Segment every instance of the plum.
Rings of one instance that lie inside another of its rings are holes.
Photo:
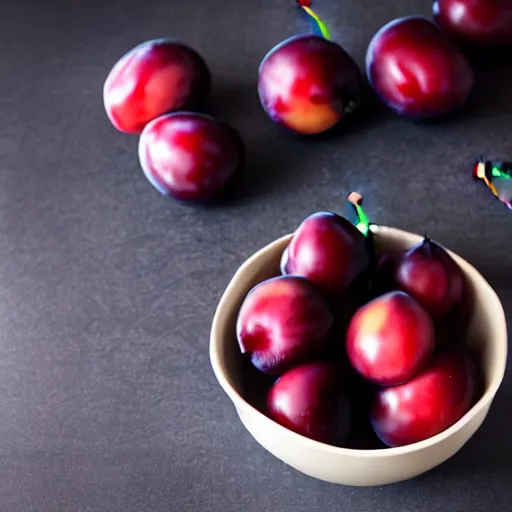
[[[435,0],[433,4],[434,19],[443,30],[460,41],[476,45],[497,47],[502,46],[508,47],[512,45],[512,0]]]
[[[345,439],[350,429],[351,410],[349,397],[346,391],[342,368],[334,363],[320,361],[304,363],[289,370],[280,377],[269,391],[267,399],[267,407],[269,415],[273,420],[285,427],[297,433],[314,440],[333,445],[341,444]]]
[[[297,229],[282,257],[281,268],[284,275],[299,275],[305,277],[319,286],[327,293],[331,295],[346,293],[350,286],[368,270],[370,263],[370,254],[368,248],[367,240],[358,229],[345,218],[330,212],[317,212],[306,218]]]
[[[211,81],[211,74],[203,58],[193,49],[184,43],[166,38],[145,41],[133,48],[120,58],[110,72],[105,82],[103,91],[104,105],[108,116],[115,128],[122,132],[139,134],[150,121],[164,114],[179,110],[195,109],[204,102],[209,93]]]
[[[349,359],[354,368],[365,378],[379,385],[392,386],[405,382],[421,371],[428,362],[435,347],[435,332],[431,318],[425,310],[415,299],[400,291],[394,291],[378,297],[359,309],[350,322],[346,338],[346,348]]]
[[[262,106],[271,119],[278,124],[294,132],[305,135],[319,134],[333,127],[344,117],[358,108],[361,102],[362,75],[352,57],[338,44],[313,34],[306,34],[292,37],[282,42],[271,50],[264,58],[259,68],[258,91]]]
[[[395,266],[391,275],[396,288],[402,290],[416,299],[430,314],[437,321],[442,321],[462,305],[465,279],[462,270],[444,248],[427,237],[423,241],[412,248],[403,255]]]
[[[466,57],[434,23],[422,17],[411,16],[394,20],[380,29],[372,39],[367,50],[366,61],[367,76],[374,90],[385,104],[400,115],[413,118],[431,118],[447,114],[461,107],[468,99],[474,83],[474,73]]]
[[[318,355],[325,349],[327,337],[334,323],[332,310],[323,295],[314,285],[303,278],[295,276],[281,276],[266,280],[252,288],[246,297],[239,311],[236,328],[238,342],[242,353],[248,354],[254,366],[264,373],[278,375],[307,358]]]
[[[243,144],[239,135],[232,127],[203,114],[179,112],[162,116],[152,121],[144,128],[139,141],[139,159],[145,175],[150,182],[160,193],[184,202],[207,203],[217,198],[243,166],[244,154]]]
[[[425,369],[411,380],[401,385],[379,390],[374,399],[371,412],[372,423],[379,438],[390,447],[402,446],[422,441],[442,432],[459,420],[470,408],[474,401],[478,387],[478,375],[476,367],[470,357],[462,348],[451,346],[439,351]]]

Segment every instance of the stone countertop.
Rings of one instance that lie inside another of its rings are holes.
[[[509,133],[512,122],[512,64],[482,64],[473,100],[465,110],[442,123],[411,124],[374,102],[337,133],[310,141],[281,132],[261,111],[255,87],[258,65],[267,51],[283,39],[310,27],[290,1],[208,0],[107,0],[39,2],[20,0],[3,4],[0,25],[0,506],[5,512],[309,512],[316,511],[443,512],[505,510],[512,508],[512,383],[509,373],[484,426],[457,456],[434,471],[412,481],[383,488],[347,488],[316,481],[289,468],[262,449],[244,429],[210,369],[208,354],[209,329],[216,304],[235,270],[254,251],[297,226],[305,216],[320,209],[343,210],[346,194],[354,189],[364,194],[366,208],[373,221],[428,234],[472,262],[498,291],[510,321],[512,306],[512,214],[482,185],[471,180],[471,166],[476,154],[512,159]],[[112,65],[126,51],[143,40],[169,35],[187,41],[206,58],[215,79],[209,111],[239,128],[248,148],[248,169],[240,194],[233,200],[210,209],[185,207],[159,195],[144,179],[137,160],[137,137],[117,133],[109,124],[102,106],[102,85]],[[429,15],[430,2],[397,0],[318,1],[314,4],[339,40],[362,67],[366,45],[377,29],[393,17],[417,13]]]

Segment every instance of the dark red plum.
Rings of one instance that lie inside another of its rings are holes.
[[[158,39],[145,42],[130,50],[117,62],[108,75],[103,90],[104,104],[108,117],[116,129],[123,132],[140,134],[148,122],[164,114],[179,110],[194,109],[204,102],[209,93],[211,80],[211,75],[205,62],[197,52],[183,43],[168,39]]]
[[[244,157],[243,145],[239,136],[233,128],[210,117],[194,113],[175,113],[159,117],[148,124],[141,135],[139,145],[139,159],[145,175],[151,183],[161,194],[171,196],[178,200],[197,203],[206,203],[218,197],[231,181],[243,165]]]
[[[359,309],[350,322],[346,338],[346,348],[349,359],[353,366],[363,377],[376,384],[386,386],[398,385],[408,380],[421,371],[428,362],[435,347],[435,333],[433,324],[427,312],[413,298],[402,292],[391,292],[373,300]]]
[[[421,17],[413,16],[394,20],[380,29],[371,41],[367,51],[366,64],[368,78],[374,90],[385,104],[400,115],[413,118],[430,118],[445,115],[461,107],[467,101],[474,83],[474,73],[466,57],[448,37],[433,22]]]
[[[361,89],[362,79],[360,71],[351,56],[337,44],[322,37],[310,34],[293,37],[279,44],[266,55],[259,68],[258,89],[260,100],[265,111],[274,122],[294,132],[306,135],[319,134],[333,127],[344,117],[358,108],[361,101]]]
[[[329,294],[345,294],[350,286],[367,271],[370,264],[370,256],[366,239],[357,228],[346,219],[336,214],[328,212],[318,212],[305,219],[294,233],[289,245],[283,254],[281,269],[284,274],[302,276],[313,282]]]
[[[248,354],[255,367],[268,374],[278,375],[308,358],[320,354],[325,347],[327,337],[334,323],[333,314],[327,301],[316,287],[305,279],[293,276],[282,276],[267,280],[254,287],[246,297],[240,309],[237,321],[237,337],[242,353]]]
[[[281,376],[270,390],[267,399],[267,407],[269,415],[274,421],[295,432],[311,439],[324,443],[337,445],[344,441],[349,431],[351,414],[350,401],[345,389],[346,384],[343,378],[343,371],[338,365],[327,362],[310,362],[293,368]]]
[[[434,19],[443,30],[455,38],[474,45],[491,46],[512,46],[512,0],[436,0],[433,5]]]
[[[403,255],[395,266],[391,275],[396,288],[402,290],[416,299],[430,314],[435,321],[442,321],[462,305],[465,279],[461,269],[444,248],[426,237],[422,242],[413,247]]]
[[[469,356],[460,347],[447,347],[436,354],[430,364],[419,374],[411,380],[401,385],[377,391],[371,413],[372,423],[377,434],[386,445],[393,447],[408,445],[427,439],[444,431],[460,419],[472,407],[478,386],[478,376],[476,368]]]

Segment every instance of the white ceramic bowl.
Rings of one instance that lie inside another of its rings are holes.
[[[479,355],[485,379],[484,392],[476,404],[459,421],[443,432],[431,438],[405,447],[371,450],[359,450],[335,447],[311,440],[282,427],[257,410],[242,397],[241,358],[235,335],[235,326],[238,310],[247,292],[256,284],[279,273],[279,260],[290,239],[288,235],[263,248],[247,260],[236,273],[224,293],[214,316],[210,342],[210,359],[215,374],[220,384],[233,403],[242,422],[250,433],[261,445],[278,458],[303,473],[328,482],[358,486],[382,485],[409,479],[430,470],[453,456],[473,435],[484,421],[504,376],[507,356],[507,337],[505,316],[499,299],[491,287],[473,267],[455,254],[451,254],[467,276],[475,301],[466,345]],[[423,238],[418,235],[382,226],[373,228],[377,252],[411,247]]]

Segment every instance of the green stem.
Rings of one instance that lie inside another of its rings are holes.
[[[361,205],[363,198],[361,195],[356,192],[352,192],[348,197],[348,201],[353,205],[356,211],[358,217],[358,221],[355,227],[366,237],[368,237],[370,230],[370,225],[371,223],[369,219]]]
[[[325,39],[331,40],[331,35],[328,27],[316,14],[309,6],[304,4],[310,2],[303,2],[297,1],[301,7],[314,21],[317,25],[320,32]]]
[[[512,174],[510,174],[510,171],[508,172],[503,171],[497,164],[492,167],[491,174],[493,178],[499,177],[497,178],[508,179],[512,179]]]

